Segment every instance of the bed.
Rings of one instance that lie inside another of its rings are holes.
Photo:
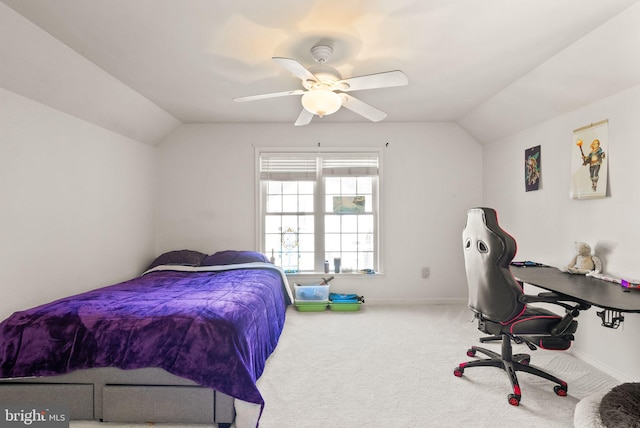
[[[131,422],[216,423],[223,428],[234,422],[238,428],[256,427],[265,403],[255,383],[264,370],[266,361],[276,346],[284,325],[286,308],[293,300],[284,272],[269,262],[263,254],[249,251],[223,251],[208,256],[189,249],[164,253],[139,277],[114,285],[93,290],[13,314],[0,324],[0,402],[6,405],[49,405],[68,409],[70,419],[93,419],[102,421]]]

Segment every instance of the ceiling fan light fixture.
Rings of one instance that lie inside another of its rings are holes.
[[[342,79],[341,73],[335,68],[325,65],[334,50],[327,44],[322,44],[312,47],[311,53],[318,65],[307,68],[295,59],[280,57],[272,57],[275,61],[294,76],[301,80],[302,89],[235,98],[234,101],[246,101],[294,95],[302,95],[301,100],[303,108],[295,122],[295,127],[309,124],[315,115],[322,117],[336,112],[343,106],[347,109],[373,122],[378,122],[386,118],[386,113],[348,94],[346,92],[408,85],[408,80],[405,74],[400,70],[395,70],[353,77]]]
[[[309,112],[317,115],[321,117],[335,113],[342,105],[342,98],[336,93],[330,90],[324,89],[316,89],[305,92],[302,97],[301,100],[303,107]]]

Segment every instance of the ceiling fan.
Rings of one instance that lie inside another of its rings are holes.
[[[271,58],[301,80],[303,89],[249,96],[234,98],[234,102],[240,102],[295,95],[302,95],[301,101],[303,108],[295,123],[296,126],[306,125],[311,122],[314,115],[321,117],[334,113],[342,106],[374,122],[382,121],[388,114],[368,104],[363,102],[352,96],[348,92],[360,90],[408,85],[408,79],[402,71],[397,70],[343,79],[339,71],[325,64],[333,53],[331,46],[321,44],[313,46],[310,51],[313,58],[319,64],[307,69],[295,59],[276,57]]]

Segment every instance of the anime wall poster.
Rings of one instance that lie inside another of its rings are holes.
[[[525,150],[525,188],[527,192],[537,190],[538,191],[541,177],[541,146],[537,146]]]
[[[573,141],[571,161],[572,167],[570,197],[574,199],[593,199],[606,197],[608,164],[607,160],[608,152],[608,119],[593,124],[579,128],[573,131]]]

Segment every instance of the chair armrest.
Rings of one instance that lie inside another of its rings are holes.
[[[564,307],[567,310],[573,311],[574,310],[586,310],[590,308],[591,304],[571,296],[553,292],[543,292],[536,295],[532,295],[524,294],[520,295],[519,300],[522,303],[549,303]]]
[[[589,309],[591,304],[563,294],[552,292],[543,292],[536,295],[530,295],[522,294],[519,298],[520,302],[525,303],[525,304],[534,302],[554,304],[565,308],[565,315],[551,331],[552,335],[560,335],[564,333],[575,317],[579,316],[579,311]]]

